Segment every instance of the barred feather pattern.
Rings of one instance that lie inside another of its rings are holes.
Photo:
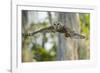
[[[77,33],[69,28],[64,26],[64,25],[59,24],[61,23],[56,23],[58,24],[55,24],[52,26],[47,27],[33,32],[29,33],[24,33],[21,35],[26,36],[32,36],[37,33],[41,32],[45,32],[43,33],[48,32],[55,32],[64,33],[66,38],[67,37],[68,37],[80,39],[84,39],[86,37],[82,35]]]

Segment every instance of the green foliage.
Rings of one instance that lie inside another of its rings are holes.
[[[37,61],[53,61],[55,57],[55,51],[52,50],[48,51],[44,48],[41,46],[37,44],[34,44],[33,48],[32,46],[32,51],[34,56],[32,57]]]
[[[79,14],[80,18],[80,22],[81,28],[81,33],[85,34],[87,38],[89,38],[90,32],[90,14],[88,13],[81,13]]]
[[[90,14],[88,13],[80,13],[79,15],[80,19],[81,33],[84,34],[85,34],[86,40],[85,39],[84,43],[86,46],[84,48],[80,47],[79,52],[79,59],[82,59],[80,60],[85,59],[89,59],[90,53],[89,49],[90,47],[89,48],[90,44]],[[88,54],[89,54],[89,55],[88,56]]]

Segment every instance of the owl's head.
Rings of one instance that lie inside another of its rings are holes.
[[[61,22],[55,22],[53,25],[54,29],[56,30],[60,30],[61,29],[63,25],[62,26]]]

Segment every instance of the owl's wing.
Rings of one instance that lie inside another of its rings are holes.
[[[50,27],[43,28],[39,30],[31,32],[32,33],[24,33],[21,35],[27,36],[31,36],[37,33],[44,32],[44,33],[49,32],[55,32],[54,27],[52,26],[48,26]]]
[[[71,33],[71,37],[77,39],[85,39],[85,36],[77,33]]]
[[[67,27],[66,28],[66,32],[65,36],[68,37],[74,38],[77,39],[84,39],[86,37],[83,35],[79,34]]]

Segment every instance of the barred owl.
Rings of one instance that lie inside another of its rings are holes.
[[[27,36],[31,36],[37,33],[42,32],[56,32],[63,33],[66,38],[68,37],[73,38],[77,38],[84,39],[86,37],[82,35],[78,33],[77,33],[71,29],[63,25],[59,22],[57,23],[55,23],[51,26],[44,28],[41,29],[30,33],[26,33],[25,35],[25,33],[22,35]]]

